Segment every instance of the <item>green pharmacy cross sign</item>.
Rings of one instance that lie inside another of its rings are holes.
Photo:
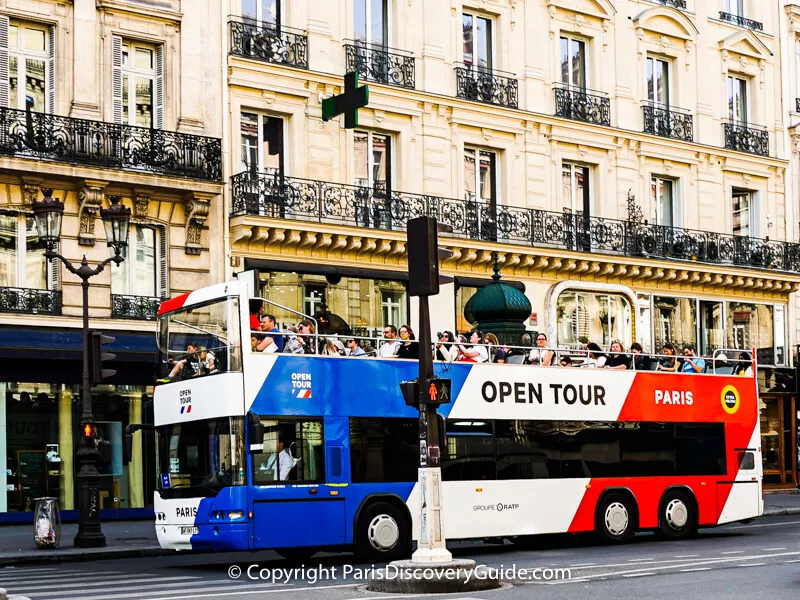
[[[322,106],[322,117],[323,121],[327,121],[335,116],[345,114],[345,128],[349,130],[358,126],[358,108],[367,106],[369,98],[369,90],[368,86],[364,86],[358,87],[358,72],[350,72],[345,75],[344,80],[344,93],[330,98],[323,99]]]

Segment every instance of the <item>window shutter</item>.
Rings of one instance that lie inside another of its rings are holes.
[[[168,282],[168,260],[167,227],[163,226],[158,228],[159,258],[159,289],[158,291],[161,298],[165,298],[169,297]]]
[[[114,123],[123,123],[122,73],[122,38],[117,36],[112,36],[112,97],[113,117]]]
[[[9,78],[9,53],[8,49],[9,43],[9,28],[10,24],[8,16],[0,16],[0,106],[5,107],[11,107],[10,99]]]
[[[56,30],[56,26],[51,26],[49,30],[49,53],[48,62],[47,101],[48,105],[47,110],[50,114],[56,114]]]
[[[157,129],[164,129],[164,45],[159,45],[156,49],[156,69],[155,92],[155,118],[154,127]]]

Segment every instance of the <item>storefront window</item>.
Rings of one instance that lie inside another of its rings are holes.
[[[5,469],[0,481],[6,487],[4,502],[0,500],[0,512],[31,512],[35,506],[35,498],[46,496],[58,497],[61,510],[77,509],[78,485],[76,477],[79,467],[74,457],[80,446],[81,387],[77,385],[22,383],[0,383],[4,399],[0,421],[7,426],[0,429],[0,457],[5,456]],[[155,447],[152,434],[145,430],[134,436],[131,463],[123,462],[122,443],[125,427],[131,423],[153,423],[152,397],[147,394],[144,386],[105,386],[92,389],[92,410],[99,434],[111,443],[111,464],[100,468],[100,509],[142,508],[151,506],[155,482]]]
[[[565,291],[559,295],[556,308],[557,328],[557,342],[560,347],[580,347],[587,340],[608,348],[613,340],[621,340],[627,349],[631,344],[632,326],[631,328],[632,312],[629,300],[622,295],[572,291]]]
[[[744,350],[756,349],[758,363],[763,364],[775,364],[773,305],[738,302],[729,302],[727,316],[727,344],[729,348]]]
[[[678,349],[690,344],[696,345],[697,313],[696,300],[687,298],[673,298],[654,296],[653,309],[654,328],[656,335],[654,351],[660,352],[666,342],[672,342]]]
[[[302,274],[294,272],[260,273],[261,297],[276,304],[266,304],[265,311],[275,316],[277,327],[282,330],[296,325],[303,317],[297,313],[313,317],[320,323],[320,333],[332,333],[370,337],[382,336],[383,325],[393,325],[398,328],[408,322],[408,299],[404,282],[374,279]]]

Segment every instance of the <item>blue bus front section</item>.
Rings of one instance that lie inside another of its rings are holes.
[[[242,486],[222,488],[215,497],[178,499],[162,499],[157,490],[154,495],[154,508],[156,516],[156,532],[161,548],[180,550],[242,550],[250,547],[250,526],[247,508],[247,486]]]

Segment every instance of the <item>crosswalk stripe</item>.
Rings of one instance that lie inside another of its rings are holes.
[[[220,581],[212,587],[186,587],[164,591],[170,594],[188,594],[190,598],[196,592],[220,592],[223,585],[231,589],[227,594],[246,593],[265,593],[269,591],[276,592],[289,584],[255,584],[237,583],[229,581]],[[137,586],[137,592],[103,595],[95,589],[92,594],[92,600],[117,600],[127,598],[142,598],[142,592],[146,587],[149,594],[158,593],[158,585],[151,586]],[[64,595],[37,597],[36,600],[59,600],[69,598],[75,600],[83,600],[85,596],[73,596],[82,593],[74,590]],[[182,585],[186,586],[186,581],[179,584],[167,584],[162,587]],[[202,582],[201,586],[209,582]]]
[[[13,589],[19,593],[31,591],[46,591],[54,589],[79,588],[98,587],[122,584],[131,584],[152,582],[153,578],[137,578],[135,579],[100,581],[62,583],[57,580],[52,581],[47,585],[21,585],[17,584]],[[147,585],[137,585],[137,589],[160,586],[167,587],[178,585],[185,585],[188,580],[195,580],[203,578],[190,576],[177,576],[175,577],[158,578],[158,583],[151,583]],[[172,581],[177,583],[163,583]],[[70,593],[78,593],[76,592],[67,592]]]
[[[201,594],[192,594],[188,596],[176,596],[153,598],[147,600],[183,600],[201,598],[222,597],[227,596],[251,594],[284,593],[300,591],[304,591],[307,593],[311,590],[346,588],[354,588],[356,584],[339,584],[339,585],[300,587],[285,587],[281,589],[263,590],[253,590],[247,589],[239,591],[233,591],[221,593]],[[97,600],[113,600],[113,596],[106,598],[95,599]],[[192,590],[195,591],[206,591],[204,590]]]
[[[22,575],[4,578],[0,578],[0,583],[8,585],[19,585],[25,583],[34,583],[41,582],[45,577],[44,573],[38,576],[32,575]],[[85,579],[90,578],[97,581],[97,575],[89,573],[74,573],[70,574],[60,575],[56,578],[47,578],[52,581],[62,581],[67,582],[76,579]],[[102,576],[114,574],[118,575],[123,572],[104,572],[98,575]],[[107,580],[111,582],[115,581],[114,577]]]

